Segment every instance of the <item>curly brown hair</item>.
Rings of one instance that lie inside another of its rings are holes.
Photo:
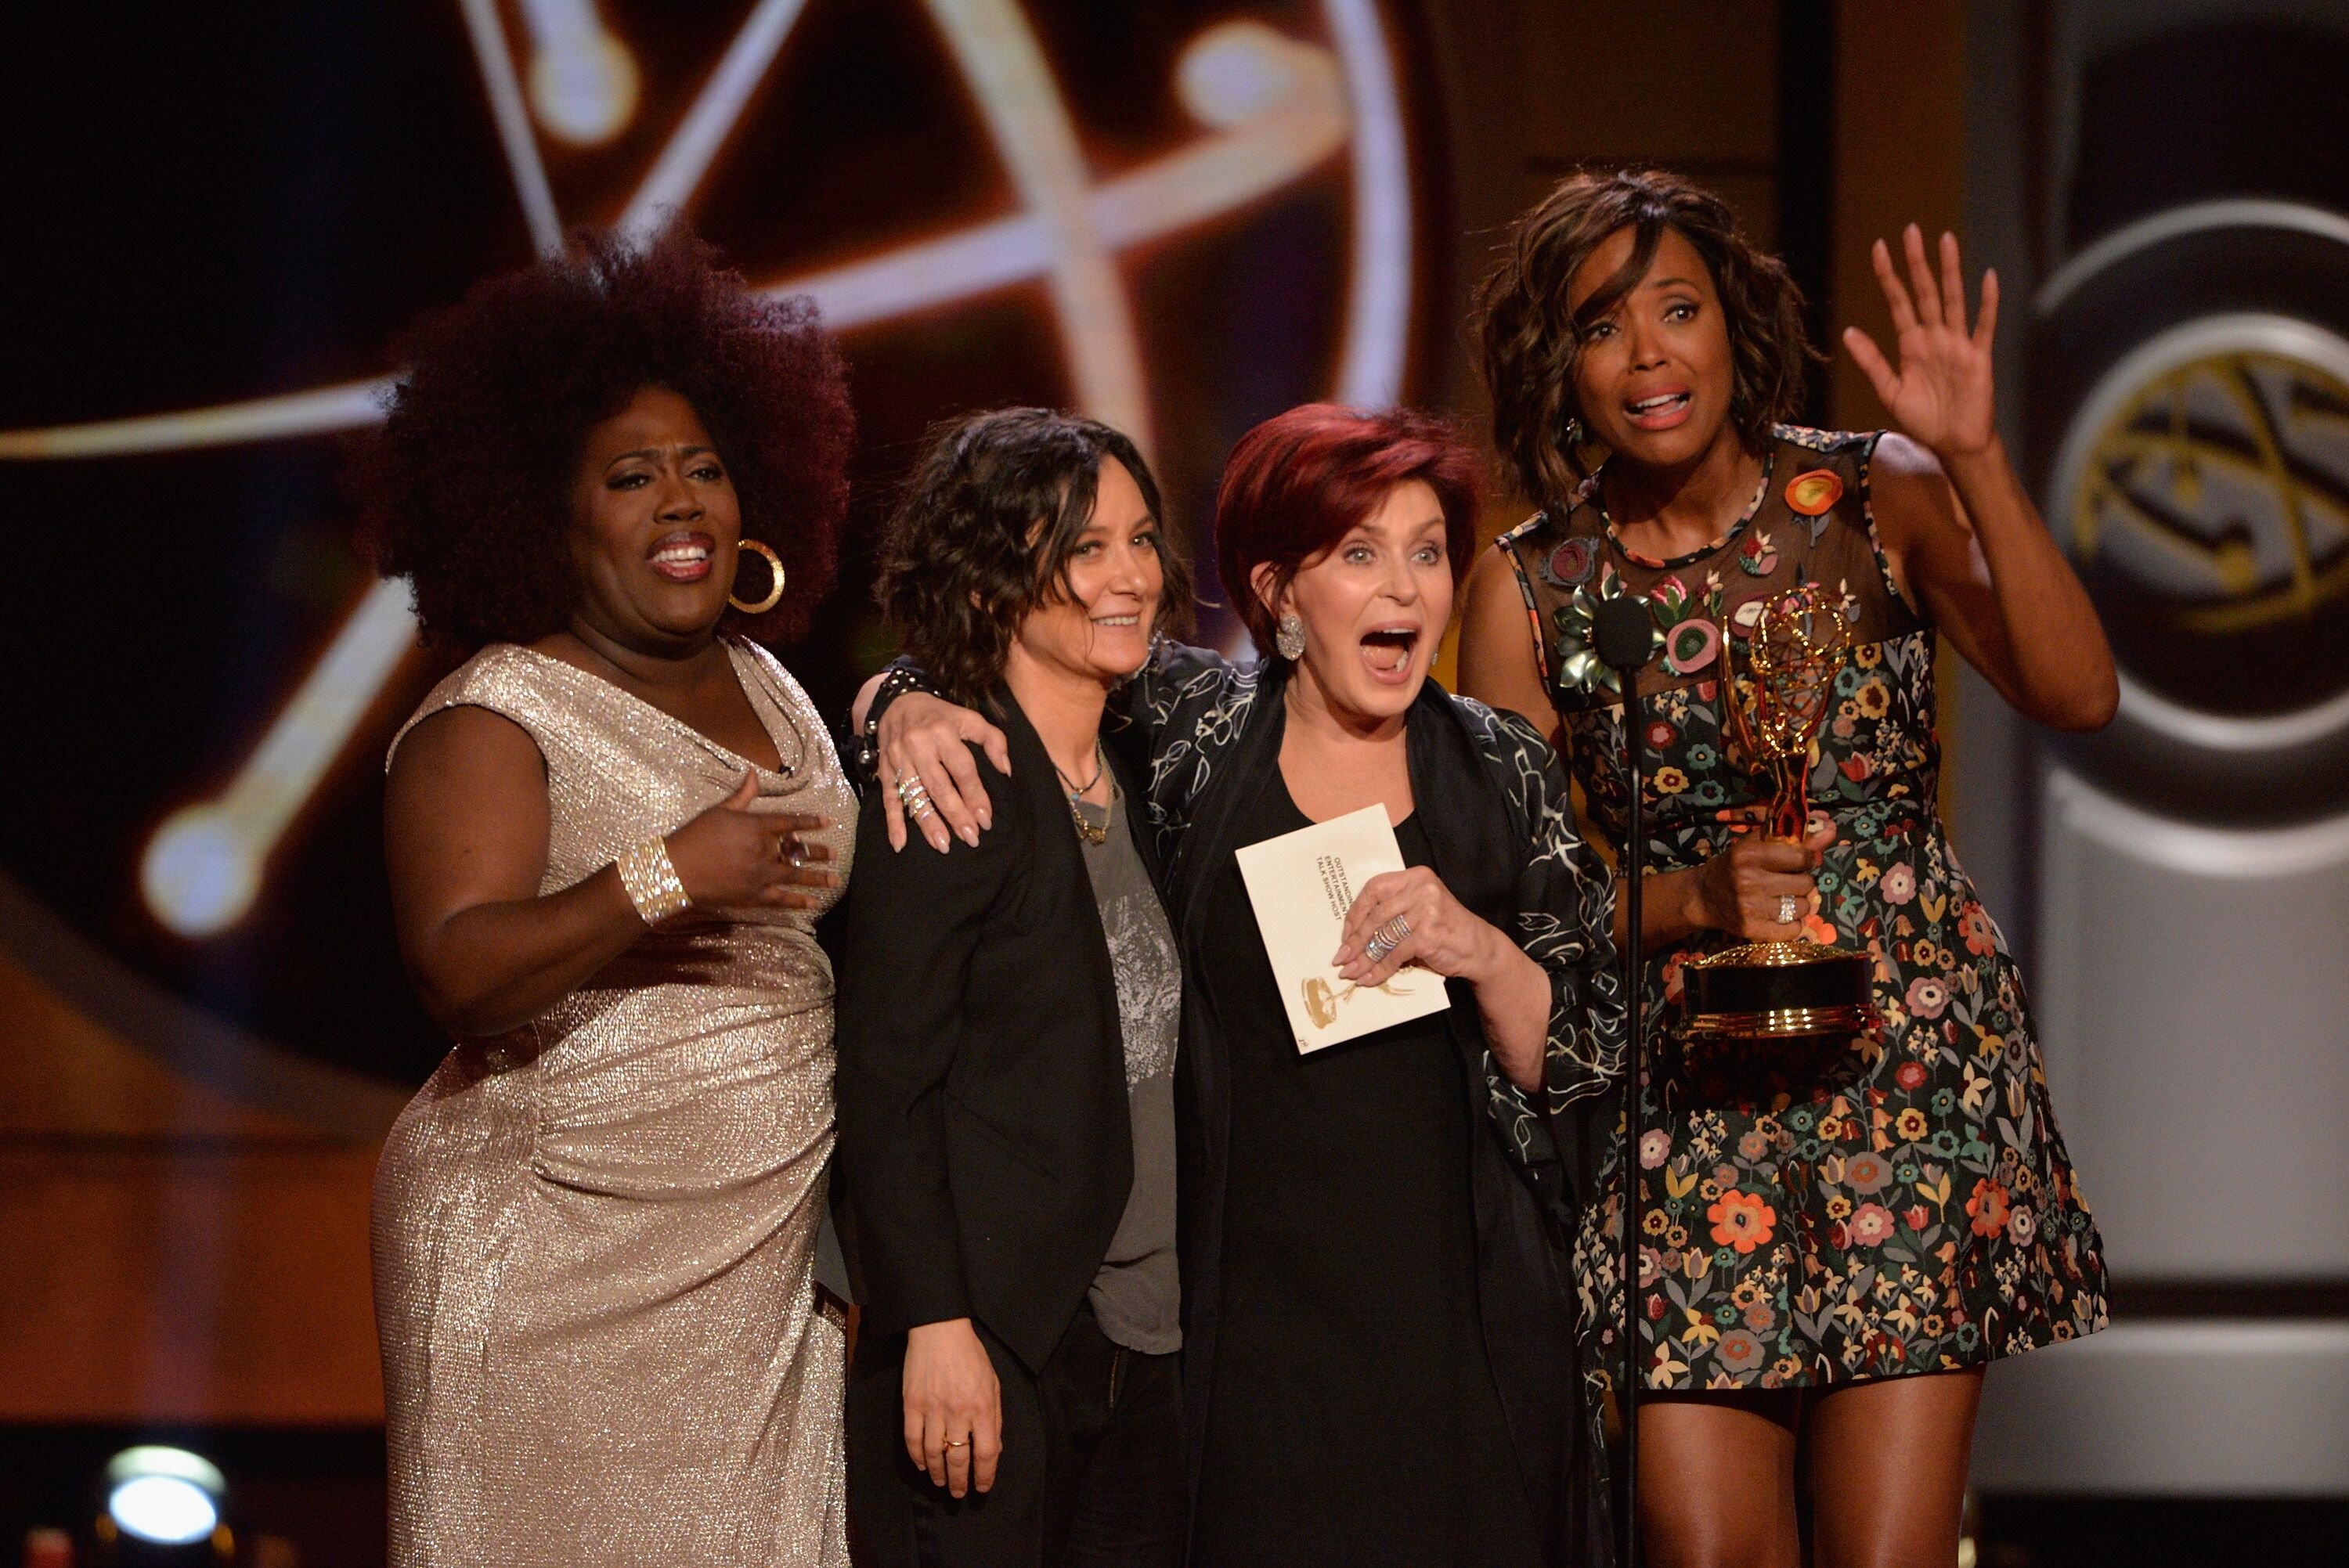
[[[874,598],[909,655],[967,705],[986,701],[1002,677],[1013,635],[1028,613],[1069,593],[1068,562],[1093,511],[1101,463],[1113,457],[1131,473],[1158,529],[1155,540],[1164,581],[1154,625],[1163,632],[1186,628],[1193,603],[1188,566],[1171,539],[1158,485],[1134,444],[1123,434],[1089,418],[1037,407],[1009,407],[978,414],[934,427],[883,538]]]
[[[1686,239],[1706,262],[1722,304],[1733,359],[1731,423],[1749,449],[1760,450],[1773,424],[1797,416],[1805,402],[1808,366],[1821,358],[1806,336],[1803,295],[1782,262],[1757,250],[1741,232],[1732,210],[1718,196],[1670,173],[1648,168],[1575,172],[1511,225],[1498,260],[1479,286],[1475,315],[1484,376],[1492,398],[1494,443],[1528,500],[1542,507],[1557,503],[1587,476],[1573,449],[1568,425],[1580,418],[1574,383],[1581,340],[1646,274],[1667,227]],[[1568,284],[1578,269],[1609,236],[1627,226],[1635,232],[1631,256],[1575,311],[1568,311]]]
[[[697,237],[675,228],[641,247],[610,232],[581,232],[567,253],[476,285],[460,304],[419,317],[395,346],[409,366],[388,395],[385,423],[359,442],[353,467],[362,547],[381,574],[409,578],[427,636],[460,646],[534,640],[566,625],[581,593],[565,537],[572,525],[570,490],[586,433],[649,386],[672,389],[692,404],[730,471],[740,500],[742,536],[769,544],[785,565],[788,590],[775,609],[754,618],[729,609],[720,626],[768,643],[796,637],[832,583],[854,428],[841,359],[809,300],[762,298]]]

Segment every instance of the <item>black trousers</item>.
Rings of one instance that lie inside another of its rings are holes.
[[[1002,1386],[1003,1448],[994,1488],[957,1499],[910,1460],[903,1439],[902,1377],[906,1341],[904,1335],[860,1336],[846,1397],[847,1504],[856,1562],[876,1568],[1175,1568],[1181,1562],[1186,1503],[1178,1355],[1147,1355],[1116,1345],[1102,1334],[1089,1305],[1081,1308],[1044,1367],[1033,1376],[981,1325],[978,1330]]]

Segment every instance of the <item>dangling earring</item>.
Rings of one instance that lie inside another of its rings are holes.
[[[1279,656],[1293,663],[1300,659],[1305,649],[1304,627],[1300,617],[1294,610],[1281,615],[1276,629],[1276,650]]]
[[[1562,444],[1569,454],[1582,444],[1585,438],[1585,429],[1578,415],[1568,418],[1562,432]]]
[[[740,551],[750,551],[765,557],[771,570],[771,586],[764,598],[755,603],[745,603],[730,592],[727,602],[734,609],[747,615],[759,615],[773,609],[784,593],[786,571],[776,552],[763,542],[745,536],[738,542],[737,577],[740,562]]]

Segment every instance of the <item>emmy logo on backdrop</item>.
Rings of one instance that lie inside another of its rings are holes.
[[[1826,716],[1849,641],[1849,626],[1836,603],[1813,583],[1773,597],[1754,624],[1746,656],[1748,680],[1737,681],[1733,665],[1725,659],[1724,701],[1745,751],[1774,780],[1765,830],[1777,839],[1801,841],[1807,820],[1806,775],[1813,746]],[[1684,969],[1688,1005],[1684,1032],[1690,1038],[1778,1039],[1868,1033],[1881,1023],[1871,991],[1872,959],[1868,954],[1798,937],[1791,942],[1752,942],[1688,962]]]

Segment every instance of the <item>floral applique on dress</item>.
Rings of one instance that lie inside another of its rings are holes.
[[[1596,591],[1588,583],[1578,587],[1549,613],[1555,638],[1549,656],[1554,685],[1561,694],[1607,693],[1620,698],[1622,688],[1619,673],[1600,657],[1596,645],[1596,624],[1602,603],[1629,598],[1620,577],[1609,563],[1600,566]]]
[[[1644,868],[1652,874],[1699,866],[1756,826],[1768,787],[1744,755],[1724,704],[1736,699],[1729,646],[1747,637],[1766,602],[1803,581],[1829,584],[1853,636],[1807,772],[1811,811],[1837,830],[1816,874],[1821,909],[1806,923],[1813,936],[1874,954],[1876,999],[1888,1020],[1878,1037],[1801,1048],[1682,1053],[1673,1038],[1687,958],[1730,944],[1719,931],[1652,954],[1648,970],[1649,1062],[1638,1162],[1644,1212],[1639,1255],[1640,1348],[1651,1387],[1795,1387],[1968,1366],[2096,1331],[2107,1321],[2101,1243],[2056,1129],[2021,975],[1956,858],[1938,813],[1933,627],[1900,596],[1872,536],[1866,477],[1875,437],[1779,428],[1772,461],[1796,477],[1702,558],[1645,563],[1617,546],[1588,493],[1564,517],[1543,516],[1504,540],[1537,618],[1556,604],[1538,565],[1569,540],[1609,553],[1598,574],[1649,599],[1663,634],[1662,659],[1643,682],[1638,719],[1647,747]],[[1617,686],[1570,686],[1554,676],[1551,688],[1591,819],[1619,843],[1623,709]],[[1620,1171],[1578,1244],[1577,1269],[1594,1323],[1620,1324]]]

